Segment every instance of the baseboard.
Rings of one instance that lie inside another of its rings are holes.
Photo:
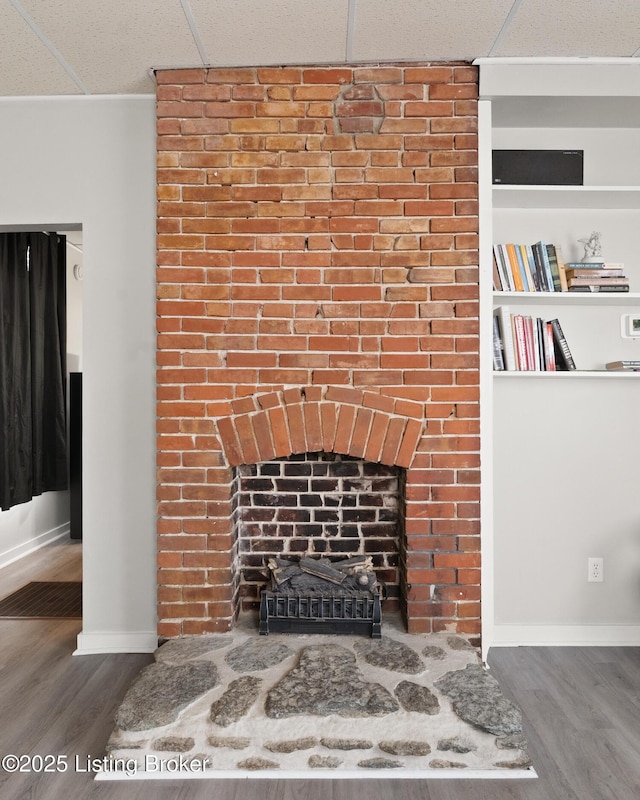
[[[19,560],[27,555],[48,545],[59,539],[69,535],[70,531],[70,525],[68,521],[61,525],[44,532],[33,538],[4,552],[0,553],[0,569],[12,563]]]
[[[490,647],[538,646],[640,646],[640,625],[611,624],[605,625],[494,625],[492,633],[492,640],[489,644]]]
[[[77,648],[72,655],[84,655],[118,653],[152,653],[158,648],[158,636],[156,630],[153,631],[125,632],[80,632],[77,638]]]

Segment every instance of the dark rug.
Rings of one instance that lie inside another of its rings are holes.
[[[82,618],[82,582],[65,582],[30,582],[15,592],[0,600],[0,618]]]

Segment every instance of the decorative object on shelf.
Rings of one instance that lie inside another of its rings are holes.
[[[582,239],[578,240],[584,245],[585,254],[581,262],[585,263],[598,262],[603,262],[602,254],[601,235],[600,231],[595,231],[590,234],[589,239]]]
[[[631,371],[635,372],[640,371],[640,360],[617,360],[619,361],[608,362],[605,366],[607,370],[614,371]]]

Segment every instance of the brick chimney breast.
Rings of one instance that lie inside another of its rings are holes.
[[[472,65],[458,62],[393,65],[252,67],[157,71],[158,304],[158,630],[163,637],[223,630],[232,626],[242,601],[240,559],[257,574],[263,553],[251,549],[261,537],[239,533],[242,474],[272,463],[353,460],[361,471],[392,470],[399,487],[397,555],[380,559],[380,569],[396,568],[408,627],[411,632],[448,630],[480,635],[477,123],[477,71]],[[361,528],[360,547],[370,547]],[[303,510],[283,516],[305,517]]]

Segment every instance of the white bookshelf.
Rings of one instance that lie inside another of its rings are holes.
[[[621,315],[640,313],[640,60],[546,62],[542,60],[480,59],[480,102],[479,125],[481,286],[481,362],[483,487],[482,496],[483,561],[491,587],[483,580],[483,603],[488,607],[482,629],[492,644],[513,643],[511,631],[531,627],[549,632],[549,642],[562,643],[562,633],[593,626],[595,645],[603,626],[640,623],[640,598],[633,587],[640,584],[640,557],[634,568],[626,548],[640,536],[640,513],[635,486],[640,485],[637,454],[640,450],[640,372],[606,371],[605,362],[623,359],[640,359],[640,339],[621,338]],[[493,244],[546,242],[561,246],[565,261],[579,261],[584,254],[579,241],[600,230],[605,261],[624,263],[631,289],[629,293],[495,292],[492,286]],[[492,371],[493,310],[505,305],[512,313],[559,319],[578,369],[570,372]],[[491,154],[492,149],[584,150],[584,186],[526,186],[492,185]],[[603,584],[586,583],[586,565],[588,556],[604,557],[606,578]]]

